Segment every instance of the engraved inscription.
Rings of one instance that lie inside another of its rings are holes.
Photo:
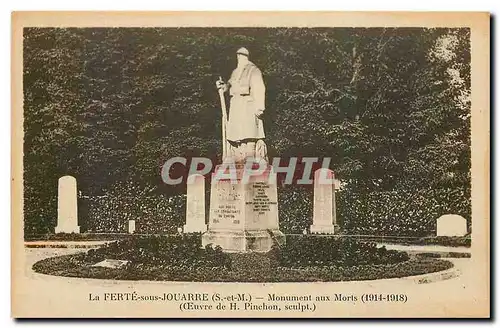
[[[272,205],[276,205],[277,203],[270,200],[266,190],[269,189],[269,185],[264,182],[256,182],[253,186],[254,190],[254,194],[253,201],[246,202],[247,205],[253,205],[252,210],[259,215],[264,214],[272,209],[269,207]]]
[[[227,219],[235,219],[241,212],[242,211],[235,206],[236,205],[228,204],[224,204],[226,205],[220,204],[219,207],[214,210],[215,214],[217,215],[218,219],[226,220]]]

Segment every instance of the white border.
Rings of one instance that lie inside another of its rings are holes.
[[[498,14],[498,2],[482,0],[438,2],[434,0],[404,1],[385,1],[381,0],[373,1],[322,1],[314,0],[290,1],[248,0],[238,2],[234,0],[216,0],[212,1],[194,0],[174,1],[163,2],[151,0],[119,1],[93,0],[79,1],[47,0],[41,1],[27,0],[23,1],[17,0],[13,2],[5,1],[0,2],[0,37],[2,48],[0,52],[0,90],[2,109],[0,113],[0,141],[2,153],[1,169],[2,175],[0,186],[0,207],[3,211],[3,234],[1,251],[3,263],[10,263],[10,133],[10,51],[11,25],[10,12],[14,10],[144,10],[203,10],[207,11],[230,10],[329,10],[341,11],[348,10],[408,11],[412,10],[447,11],[487,11]],[[1,272],[4,286],[2,296],[2,327],[10,327],[16,323],[10,317],[10,271],[5,268]],[[121,324],[125,322],[64,322],[64,326],[75,326],[104,327],[110,324]],[[206,322],[188,323],[180,323],[168,322],[169,326],[207,324]],[[443,324],[456,324],[453,322],[441,323],[420,322],[427,327],[433,327]],[[498,235],[499,224],[497,222],[493,235]],[[499,92],[499,85],[495,83],[494,95]],[[258,322],[260,326],[266,327],[272,323]],[[500,203],[500,196],[496,195],[494,203]],[[340,326],[347,326],[346,322],[335,322]],[[496,33],[492,33],[496,44],[498,40]],[[494,123],[498,123],[500,119],[497,113]],[[142,322],[133,322],[132,325],[140,325]],[[402,326],[406,323],[391,323]],[[377,322],[379,326],[386,322]],[[498,313],[496,307],[493,313]],[[225,322],[231,325],[235,322]],[[258,324],[255,322],[247,322],[251,324]],[[492,60],[498,59],[497,55]],[[497,73],[496,68],[493,76]],[[478,323],[468,323],[473,325]],[[492,218],[496,217],[493,213]]]

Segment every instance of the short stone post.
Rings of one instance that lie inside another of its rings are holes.
[[[128,223],[128,233],[133,234],[135,232],[136,228],[136,221],[134,220],[129,220]]]
[[[467,223],[466,219],[459,215],[447,214],[442,216],[437,219],[436,229],[437,227],[436,236],[465,236],[467,233]]]

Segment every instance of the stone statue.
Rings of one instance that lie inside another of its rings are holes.
[[[230,99],[229,117],[227,121],[225,132],[225,136],[227,143],[227,153],[223,156],[231,158],[237,163],[244,163],[245,159],[251,157],[263,159],[267,162],[267,147],[264,141],[265,135],[263,126],[262,115],[265,109],[265,87],[261,71],[249,59],[249,51],[245,48],[240,48],[237,52],[237,66],[233,71],[227,84],[221,79],[215,82],[220,93],[229,91]],[[225,107],[224,98],[221,96],[222,106],[222,110],[225,112]],[[225,120],[225,113],[223,114],[223,120]]]
[[[223,163],[216,167],[211,184],[209,222],[207,231],[202,234],[202,246],[205,247],[210,244],[220,246],[225,252],[269,252],[276,245],[284,245],[286,241],[285,235],[279,230],[278,199],[277,185],[272,166],[268,164],[266,145],[264,141],[265,136],[262,119],[262,115],[265,110],[265,87],[261,72],[249,59],[248,49],[240,48],[237,52],[238,63],[226,84],[221,77],[216,83],[221,103],[222,117]],[[229,115],[226,110],[225,92],[229,92],[230,98]],[[231,178],[217,178],[229,169]],[[257,161],[259,169],[264,165],[264,170],[253,170]]]

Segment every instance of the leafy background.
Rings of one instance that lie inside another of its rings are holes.
[[[221,155],[219,98],[213,83],[220,75],[226,79],[236,64],[235,50],[241,46],[249,48],[253,62],[262,70],[267,89],[264,121],[271,157],[278,156],[286,162],[290,156],[332,157],[331,168],[344,185],[339,197],[338,212],[344,227],[365,227],[371,233],[389,233],[372,222],[383,216],[387,226],[400,226],[395,233],[421,228],[420,234],[428,233],[434,216],[451,212],[470,217],[470,33],[468,29],[376,28],[24,28],[24,204],[25,232],[30,235],[52,231],[57,217],[57,182],[59,177],[69,174],[77,178],[81,202],[80,217],[86,229],[97,230],[96,224],[112,227],[125,226],[120,222],[131,213],[122,203],[136,203],[146,209],[137,214],[147,227],[154,219],[167,227],[183,221],[183,204],[176,205],[172,215],[158,216],[153,208],[172,208],[167,202],[180,202],[186,185],[168,186],[161,181],[160,170],[165,160],[174,156],[206,156],[217,162]],[[297,205],[284,211],[281,218],[286,231],[295,231],[310,223],[311,187],[281,186],[280,203]],[[85,200],[97,196],[114,198],[115,207]],[[95,216],[105,218],[117,217],[118,223],[99,223]],[[400,206],[393,206],[394,198],[403,199]],[[388,208],[377,217],[381,205]],[[306,200],[296,204],[294,197]],[[186,175],[179,167],[176,174]]]

